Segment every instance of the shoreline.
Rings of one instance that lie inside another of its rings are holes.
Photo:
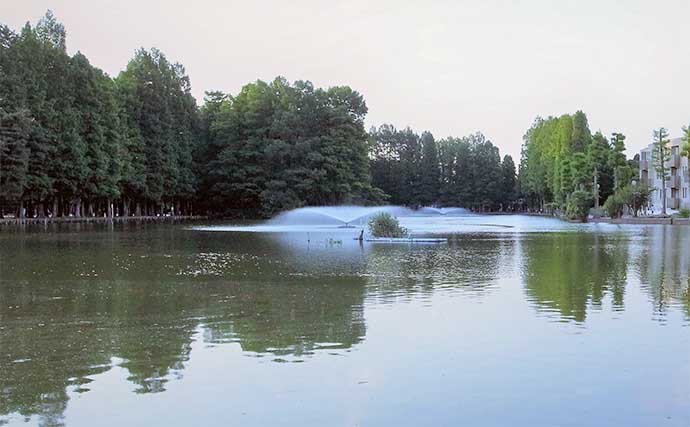
[[[127,217],[69,217],[15,218],[0,218],[0,226],[14,226],[33,225],[52,224],[75,223],[116,223],[139,222],[147,222],[151,223],[162,222],[176,222],[187,221],[206,220],[210,217],[204,216],[129,216]]]
[[[588,222],[595,223],[624,224],[639,225],[690,225],[690,218],[666,217],[628,217],[624,218],[604,218],[588,219]]]
[[[199,221],[212,219],[212,217],[199,215],[191,216],[152,216],[106,217],[68,217],[18,218],[0,218],[0,227],[9,227],[31,225],[66,224],[86,224],[91,223],[95,224],[120,223],[153,223]],[[607,218],[602,217],[598,218],[588,218],[587,223],[601,223],[621,225],[690,225],[690,218],[668,217],[641,217]],[[510,212],[484,212],[475,214],[491,216],[507,216],[511,215],[520,216],[551,217],[567,222],[581,222],[570,220],[562,216],[544,213]],[[226,220],[235,219],[231,217],[214,219]]]

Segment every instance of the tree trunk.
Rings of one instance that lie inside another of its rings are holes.
[[[25,218],[25,214],[26,214],[25,210],[24,199],[20,200],[20,205],[18,215],[21,219]]]
[[[107,207],[106,212],[107,218],[108,218],[112,219],[114,215],[113,214],[113,203],[112,199],[108,198],[107,201]]]

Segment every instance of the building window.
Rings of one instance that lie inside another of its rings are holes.
[[[682,198],[688,198],[688,189],[687,187],[683,187],[682,190]]]

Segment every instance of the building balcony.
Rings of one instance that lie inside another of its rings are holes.
[[[667,182],[666,180],[666,187],[672,189],[680,189],[681,187],[680,175],[674,175],[676,176],[671,176]]]
[[[643,171],[648,171],[650,167],[650,161],[645,159],[641,160],[640,161],[640,169]]]
[[[672,154],[668,163],[668,166],[672,168],[679,168],[680,166],[681,160],[681,156],[678,154]]]
[[[679,209],[680,203],[680,199],[676,197],[671,197],[667,198],[667,208],[672,209]]]

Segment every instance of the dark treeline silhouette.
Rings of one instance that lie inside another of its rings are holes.
[[[428,206],[436,204],[446,206],[460,206],[482,211],[514,209],[517,196],[517,178],[513,160],[508,154],[501,160],[498,149],[479,132],[462,138],[448,138],[436,141],[430,132],[423,132],[421,136],[410,129],[398,130],[389,124],[370,129],[372,184],[389,195],[391,203],[412,206]]]
[[[308,81],[289,82],[282,78],[246,85],[236,97],[220,92],[208,92],[203,107],[197,107],[184,66],[169,61],[161,51],[140,49],[115,79],[90,64],[84,54],[67,55],[65,30],[50,11],[34,26],[28,23],[18,33],[0,24],[0,216],[41,217],[145,216],[207,214],[253,216],[269,216],[281,210],[307,205],[396,203],[412,206],[443,204],[486,210],[507,209],[517,197],[515,167],[509,155],[501,162],[498,149],[480,134],[437,141],[427,131],[420,136],[408,129],[399,132],[387,124],[367,134],[363,124],[367,109],[363,96],[349,87],[316,88]]]

